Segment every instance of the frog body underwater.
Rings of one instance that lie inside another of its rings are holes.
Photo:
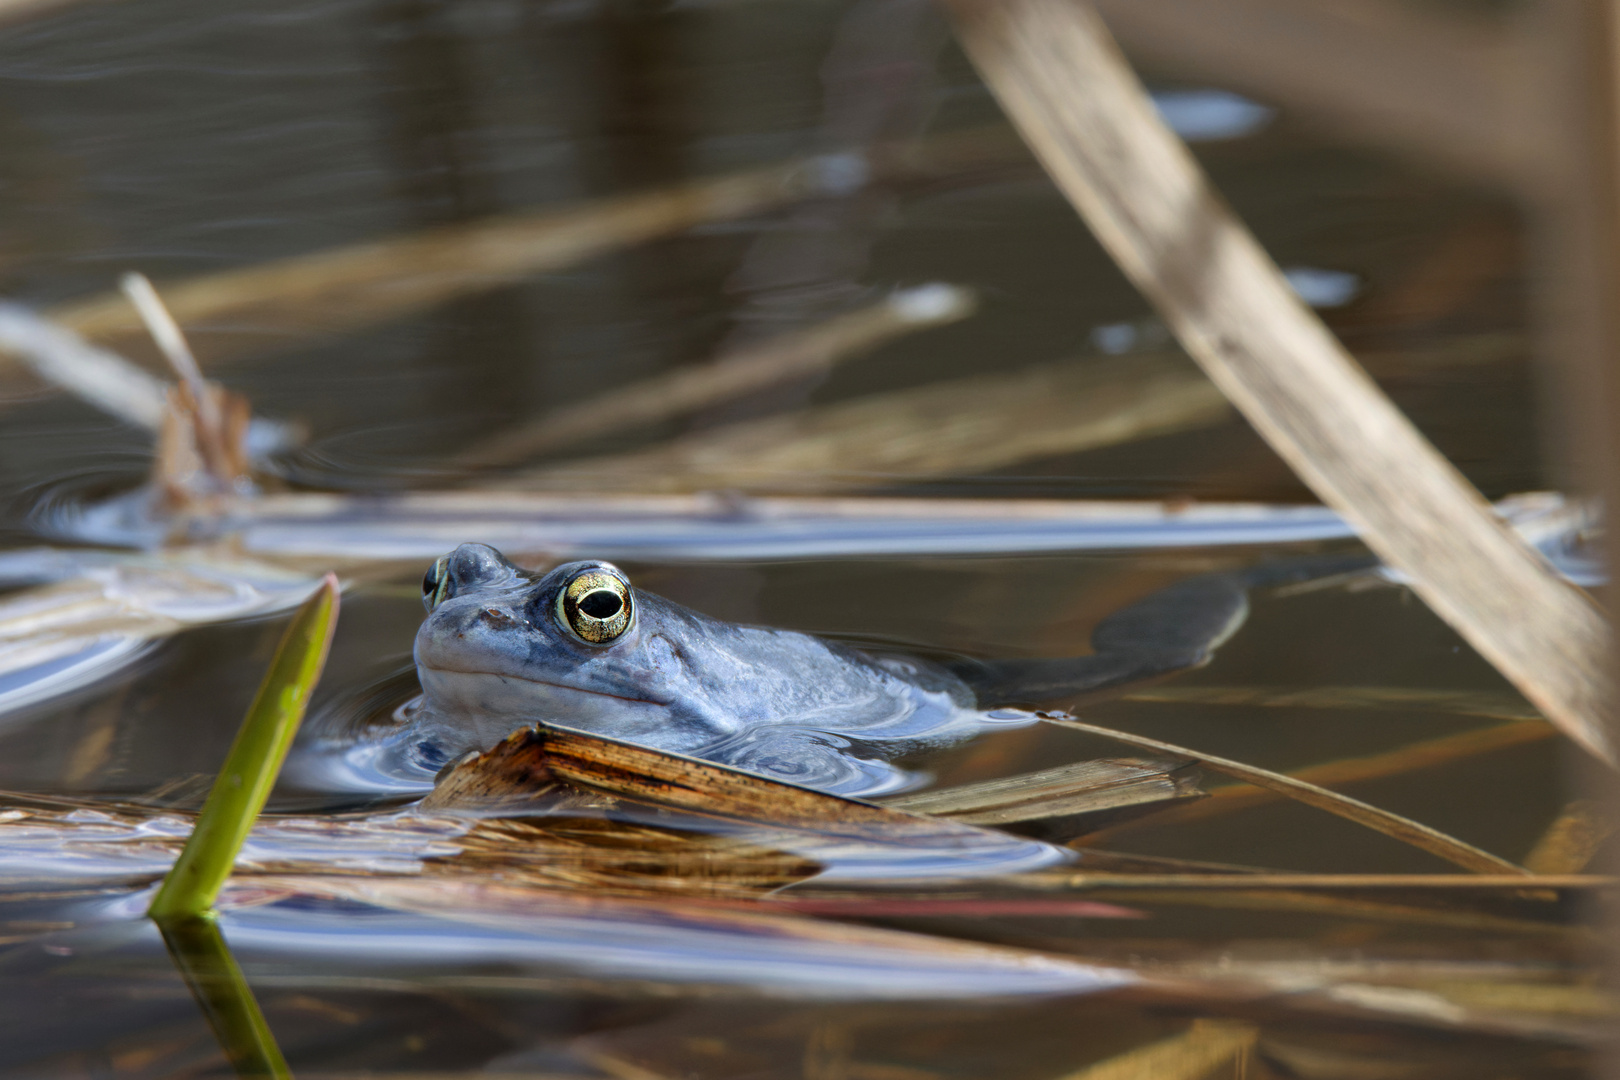
[[[428,615],[416,637],[414,653],[423,696],[404,712],[402,729],[388,740],[424,773],[469,750],[486,749],[522,725],[547,722],[712,760],[842,794],[873,794],[904,785],[908,776],[885,759],[914,750],[956,742],[989,728],[1032,722],[1034,714],[1004,707],[1067,701],[1105,688],[1199,665],[1240,625],[1247,612],[1246,589],[1278,575],[1264,568],[1187,579],[1111,616],[1096,628],[1091,655],[1051,660],[967,661],[946,665],[915,658],[873,654],[799,632],[726,623],[638,589],[611,563],[569,562],[541,575],[520,569],[487,545],[465,543],[433,565],[422,583]]]

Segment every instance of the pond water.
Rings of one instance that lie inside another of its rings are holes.
[[[46,310],[109,291],[128,269],[163,283],[420,230],[641,191],[816,153],[964,133],[1002,148],[968,168],[871,182],[844,193],[685,230],[331,334],[251,311],[193,328],[199,362],[266,416],[299,421],[309,439],[273,464],[272,487],[365,492],[481,484],[452,474],[452,458],[491,433],[938,280],[975,289],[976,315],[896,339],[837,367],[653,423],[610,424],[546,461],[641,451],[722,428],[980,375],[1011,382],[1042,364],[1103,365],[1173,349],[1158,322],[1017,143],[931,5],[915,0],[654,3],[635,0],[247,0],[149,0],[139,4],[73,3],[0,30],[0,271],[8,297]],[[420,895],[390,907],[360,888],[234,896],[221,925],[297,1076],[804,1077],[859,1080],[1061,1076],[1233,1009],[1107,992],[1141,971],[1407,961],[1437,985],[1462,961],[1499,963],[1514,984],[1566,982],[1589,942],[1570,911],[1530,919],[1507,901],[1475,919],[1132,897],[1126,915],[898,914],[757,924],[622,881],[524,900]],[[1507,202],[1332,139],[1273,102],[1247,102],[1169,70],[1146,70],[1163,110],[1274,257],[1412,418],[1489,498],[1555,486],[1539,452],[1517,218]],[[1500,676],[1402,587],[1258,594],[1248,622],[1208,665],[1139,694],[1085,704],[1082,719],[1285,771],[1469,731],[1526,709]],[[0,1077],[230,1076],[229,1064],[142,908],[180,826],[90,817],[0,843]],[[1073,656],[1107,613],[1183,577],[1347,542],[1024,553],[615,558],[638,585],[713,616],[941,654],[999,657]],[[0,789],[121,805],[195,808],[228,746],[285,620],[266,616],[183,629],[107,680],[0,716]],[[1240,419],[1211,416],[1112,445],[1027,451],[1008,462],[930,415],[909,436],[951,448],[931,469],[808,467],[754,478],[759,493],[1310,502],[1310,495]],[[1479,1033],[1248,1004],[1262,1041],[1238,1066],[1247,1076],[1575,1076],[1586,1063],[1577,1038]],[[40,507],[101,498],[145,481],[152,437],[0,371],[0,543],[72,545]],[[1444,861],[1303,805],[1280,801],[1193,821],[1137,824],[1089,842],[1108,852],[1311,873],[1441,873]],[[1517,862],[1574,796],[1551,738],[1353,786],[1352,794]],[[407,697],[423,557],[355,566],[316,710],[392,707]],[[987,735],[910,764],[946,787],[1125,752],[1075,731],[1037,725]],[[425,867],[465,849],[467,826],[354,843],[347,867]],[[67,872],[78,827],[157,846]],[[360,801],[284,789],[270,808],[304,815],[353,811]],[[1390,691],[1373,704],[1341,687]]]

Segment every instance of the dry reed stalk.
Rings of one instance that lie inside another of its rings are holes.
[[[1383,753],[1322,763],[1283,774],[1295,780],[1322,787],[1337,786],[1400,775],[1550,738],[1556,730],[1542,720],[1525,720],[1426,740]],[[1168,808],[1151,820],[1129,821],[1105,827],[1087,837],[1088,841],[1143,825],[1180,824],[1209,819],[1288,797],[1278,790],[1241,784],[1215,788],[1202,801]]]
[[[76,333],[15,304],[0,304],[0,365],[7,360],[24,365],[46,383],[68,391],[94,407],[135,426],[154,431],[160,430],[168,413],[167,384],[107,349],[89,344]]]
[[[695,226],[762,214],[805,198],[845,193],[868,182],[955,177],[1028,161],[1028,151],[999,124],[856,153],[836,153],[794,160],[648,192],[595,200],[568,207],[520,213],[331,249],[166,284],[163,291],[178,322],[195,333],[205,324],[253,325],[261,332],[227,338],[211,334],[205,353],[214,364],[250,352],[274,345],[306,336],[350,330],[404,315],[459,296],[484,291]],[[91,341],[140,345],[144,327],[121,293],[111,292],[60,305],[47,314]],[[9,358],[0,353],[0,377],[8,375]]]
[[[1259,1029],[1245,1022],[1205,1020],[1195,1020],[1186,1032],[1124,1053],[1064,1076],[1059,1080],[1200,1080],[1211,1075],[1216,1068],[1233,1062],[1244,1073],[1241,1062],[1251,1052],[1259,1037]]]
[[[339,332],[398,316],[471,292],[480,291],[701,224],[751,216],[817,193],[834,191],[865,180],[867,165],[860,157],[838,155],[793,161],[650,192],[601,200],[579,206],[511,215],[294,257],[165,285],[163,293],[176,320],[187,328],[210,322],[260,322],[286,334]],[[144,327],[123,296],[111,293],[53,309],[50,317],[88,338],[101,341],[118,340],[140,333]]]
[[[889,797],[879,800],[885,806],[912,812],[946,817],[972,824],[994,826],[1107,813],[1128,808],[1147,808],[1202,798],[1196,777],[1178,761],[1161,762],[1136,759],[1100,759],[999,779]]]
[[[1183,757],[1253,785],[1259,786],[1370,828],[1477,873],[1527,874],[1523,868],[1428,826],[1290,776],[1145,737],[1061,717],[1046,717],[1046,722],[1081,731],[1158,754]]]
[[[564,450],[579,443],[621,434],[824,370],[868,351],[895,337],[967,318],[977,303],[972,291],[941,283],[900,290],[876,303],[798,331],[786,333],[705,364],[673,371],[563,407],[475,445],[452,460],[453,471],[467,471],[520,463],[554,450]]]
[[[1545,561],[1491,515],[1484,500],[1381,393],[1314,314],[1297,299],[1272,261],[1212,189],[1187,149],[1164,124],[1092,8],[1070,0],[949,0],[959,34],[968,53],[1048,171],[1130,279],[1150,298],[1189,352],[1266,440],[1322,498],[1356,524],[1364,539],[1387,563],[1411,576],[1417,593],[1570,737],[1605,762],[1616,762],[1605,728],[1610,712],[1609,635],[1602,616],[1586,597],[1559,580]]]
[[[1615,831],[1601,804],[1590,800],[1577,800],[1568,805],[1541,836],[1525,860],[1525,867],[1537,875],[1577,874],[1584,870],[1596,855],[1600,847]]]
[[[973,377],[865,397],[792,414],[736,423],[694,434],[640,452],[582,460],[528,471],[503,483],[520,488],[659,491],[794,489],[837,490],[931,476],[979,473],[1029,459],[1069,453],[1217,423],[1230,415],[1226,401],[1214,386],[1182,358],[1168,353],[1038,366],[1011,374]]]

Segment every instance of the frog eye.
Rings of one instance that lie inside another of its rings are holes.
[[[441,556],[428,570],[422,579],[422,591],[424,607],[430,612],[445,599],[449,581],[448,566],[448,556]]]
[[[622,636],[631,627],[634,617],[634,605],[630,588],[624,580],[611,570],[595,568],[583,571],[572,578],[559,594],[557,605],[557,616],[562,625],[583,641],[593,644],[608,644]]]

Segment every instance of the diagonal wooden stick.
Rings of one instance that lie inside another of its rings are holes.
[[[1483,499],[1388,400],[1321,322],[1292,294],[1277,267],[1212,188],[1183,143],[1167,128],[1093,9],[1077,0],[946,0],[966,51],[1046,169],[1129,278],[1155,305],[1190,354],[1255,428],[1323,500],[1353,522],[1369,547],[1412,578],[1415,591],[1565,733],[1612,766],[1616,762],[1606,731],[1610,700],[1606,623],[1587,597],[1561,582],[1542,558],[1491,516]]]
[[[1247,783],[1262,787],[1384,834],[1477,873],[1526,875],[1530,871],[1431,827],[1342,794],[1287,775],[1147,737],[1087,723],[1065,715],[1042,715],[1046,722],[1092,734],[1157,754],[1185,758]]]

